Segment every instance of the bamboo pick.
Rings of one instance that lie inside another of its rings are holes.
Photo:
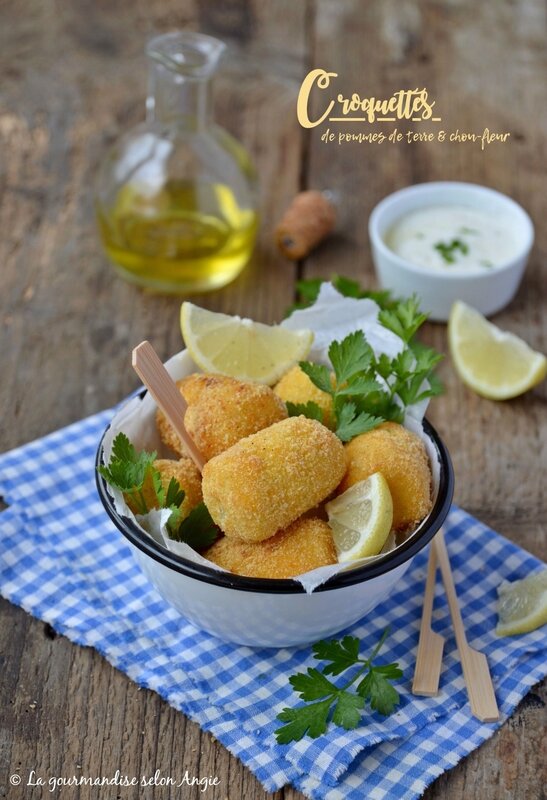
[[[132,352],[132,365],[135,370],[158,404],[182,441],[190,457],[194,462],[201,474],[204,464],[204,458],[189,435],[184,425],[184,418],[187,408],[187,404],[177,387],[160,360],[151,344],[147,341],[142,341]]]
[[[473,715],[483,722],[493,722],[499,720],[499,712],[486,656],[468,645],[459,606],[449,559],[442,529],[435,536],[432,544],[440,567],[447,597],[468,695]]]
[[[437,561],[434,548],[431,546],[429,555],[419,639],[415,670],[412,687],[412,693],[416,695],[433,696],[438,695],[439,682],[442,665],[443,650],[445,641],[443,637],[431,629],[431,622],[434,598]]]

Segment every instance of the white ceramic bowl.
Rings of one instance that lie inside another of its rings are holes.
[[[521,206],[508,197],[494,190],[476,184],[456,182],[431,182],[408,187],[389,195],[374,208],[369,221],[369,236],[378,280],[382,288],[392,290],[396,295],[407,296],[415,293],[420,297],[423,310],[428,312],[433,321],[447,321],[453,302],[462,300],[486,315],[491,315],[505,307],[513,298],[520,284],[534,238],[534,231],[531,219]],[[511,226],[518,243],[518,254],[503,264],[488,270],[451,267],[450,270],[442,271],[416,265],[396,254],[385,244],[385,237],[396,222],[407,214],[421,208],[447,204],[462,205],[504,217]]]
[[[335,634],[363,617],[389,595],[397,581],[404,575],[416,554],[427,545],[444,521],[448,513],[453,493],[453,470],[448,452],[433,427],[424,420],[424,430],[431,439],[438,456],[440,470],[438,492],[432,511],[412,536],[395,551],[356,569],[341,572],[327,581],[310,594],[306,593],[299,582],[289,579],[263,579],[238,576],[228,572],[222,572],[179,556],[160,545],[131,520],[118,514],[104,480],[97,474],[97,487],[104,507],[118,529],[126,538],[140,567],[164,599],[195,625],[226,641],[257,647],[281,647],[307,644]],[[97,464],[102,463],[102,439],[97,452]]]

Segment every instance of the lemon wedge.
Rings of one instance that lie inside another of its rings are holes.
[[[529,632],[547,623],[547,568],[540,572],[521,580],[502,583],[498,589],[498,624],[495,631],[498,636],[507,636]]]
[[[393,502],[387,482],[381,473],[375,473],[368,478],[353,485],[341,495],[325,505],[338,555],[339,562],[347,562],[379,554],[386,542],[390,533],[393,519]]]
[[[454,365],[461,379],[472,389],[480,395],[489,399],[498,400],[510,399],[519,395],[535,386],[543,380],[547,374],[547,360],[544,355],[531,349],[522,339],[510,333],[503,331],[485,319],[479,312],[458,300],[452,307],[448,325],[448,336],[450,349]]]
[[[204,371],[221,374],[240,379],[272,385],[297,362],[307,357],[313,342],[313,333],[308,330],[288,330],[279,326],[270,326],[247,319],[206,310],[188,302],[183,302],[181,309],[181,332],[192,360]]]

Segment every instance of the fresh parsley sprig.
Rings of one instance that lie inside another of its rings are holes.
[[[100,465],[98,470],[102,477],[112,486],[118,489],[130,498],[141,514],[146,514],[149,510],[143,490],[146,479],[154,473],[153,464],[157,456],[156,452],[137,451],[126,435],[120,431],[113,441],[111,457],[108,466]],[[155,490],[158,491],[157,482],[153,480]],[[161,485],[161,477],[158,484]]]
[[[359,408],[353,398],[360,398],[364,393],[373,394],[381,391],[382,387],[375,379],[372,370],[374,355],[362,332],[358,331],[349,335],[341,342],[333,341],[329,348],[329,356],[334,372],[333,376],[328,367],[310,362],[300,362],[300,367],[318,388],[332,396],[333,401],[335,432],[342,441],[348,441],[359,433],[372,429],[383,420],[376,417],[367,410]],[[322,420],[321,411],[315,402],[304,404],[290,404],[288,408],[289,414],[301,413],[307,416],[311,413],[313,418]]]
[[[284,708],[277,717],[284,725],[274,732],[279,745],[301,740],[306,734],[315,739],[325,733],[329,722],[348,730],[358,727],[363,710],[368,700],[372,709],[386,716],[391,714],[400,701],[399,695],[390,682],[401,678],[403,674],[397,663],[378,665],[372,663],[377,656],[389,632],[387,628],[368,659],[359,656],[360,641],[354,636],[345,636],[341,640],[321,641],[312,647],[314,658],[329,663],[321,670],[309,667],[306,673],[298,673],[290,677],[289,681],[293,688],[308,705],[296,708]],[[336,676],[354,667],[358,668],[346,682],[338,687],[327,675]],[[348,691],[358,681],[355,691]]]
[[[415,341],[415,334],[428,316],[420,312],[417,298],[413,297],[380,311],[379,318],[381,324],[399,336],[405,344],[403,350],[392,360],[386,354],[376,357],[362,330],[353,332],[340,342],[334,340],[329,347],[328,355],[332,368],[310,362],[300,362],[300,367],[317,387],[332,397],[335,433],[344,443],[388,420],[402,423],[405,408],[442,391],[442,386],[432,373],[442,356],[432,349]],[[289,415],[301,414],[323,421],[322,414],[316,403],[310,402],[304,404],[288,404]]]
[[[138,451],[123,432],[119,432],[113,441],[111,457],[108,466],[101,465],[97,468],[102,477],[112,486],[122,491],[126,498],[142,515],[146,515],[152,508],[168,508],[171,512],[166,525],[170,538],[187,543],[196,550],[203,549],[213,543],[219,535],[219,531],[203,502],[194,507],[183,520],[180,507],[185,499],[185,492],[173,476],[165,489],[160,472],[154,466],[156,452]],[[153,489],[152,501],[148,502],[149,493],[145,491],[145,484]]]

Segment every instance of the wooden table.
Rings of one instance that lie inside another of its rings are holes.
[[[215,294],[195,298],[198,304],[272,323],[293,299],[295,278],[341,273],[374,284],[367,230],[368,214],[381,197],[410,183],[439,179],[473,180],[507,192],[528,209],[536,224],[536,245],[518,298],[495,321],[547,351],[547,205],[545,155],[547,129],[546,10],[542,0],[520,2],[349,0],[222,2],[179,0],[54,3],[48,0],[4,4],[0,29],[3,98],[0,113],[2,152],[0,227],[1,313],[0,450],[8,449],[118,402],[138,384],[128,356],[133,345],[147,337],[164,357],[180,349],[177,299],[146,295],[117,279],[101,252],[94,224],[91,188],[98,161],[119,133],[143,118],[145,87],[144,40],[153,33],[183,26],[208,32],[229,42],[232,50],[217,86],[218,118],[250,147],[259,168],[262,191],[261,239],[251,265],[233,285]],[[259,784],[221,745],[150,691],[141,690],[92,650],[77,647],[19,609],[2,600],[0,778],[6,797],[39,797],[11,789],[6,777],[18,770],[24,776],[33,768],[45,775],[143,773],[219,775],[220,787],[206,795],[216,800],[267,797]],[[448,358],[440,369],[448,392],[431,406],[430,416],[451,449],[457,477],[456,502],[534,554],[545,556],[546,384],[512,402],[496,404],[476,397],[459,382]],[[338,72],[341,92],[384,97],[401,88],[427,87],[449,131],[510,131],[510,142],[481,149],[475,144],[323,144],[319,128],[306,133],[296,122],[295,103],[301,80],[313,65]],[[477,751],[428,789],[426,798],[499,800],[540,798],[546,779],[542,734],[546,689],[535,686],[508,723]],[[271,228],[295,193],[305,187],[336,189],[345,208],[343,230],[301,264],[293,266],[275,253]],[[425,339],[446,352],[446,327],[430,324]],[[99,797],[91,790],[66,790],[63,797]],[[294,800],[301,796],[288,787],[274,796]],[[146,798],[175,797],[162,788],[147,793]],[[137,798],[137,790],[125,789],[119,796]],[[197,788],[184,792],[189,799],[201,796]]]

